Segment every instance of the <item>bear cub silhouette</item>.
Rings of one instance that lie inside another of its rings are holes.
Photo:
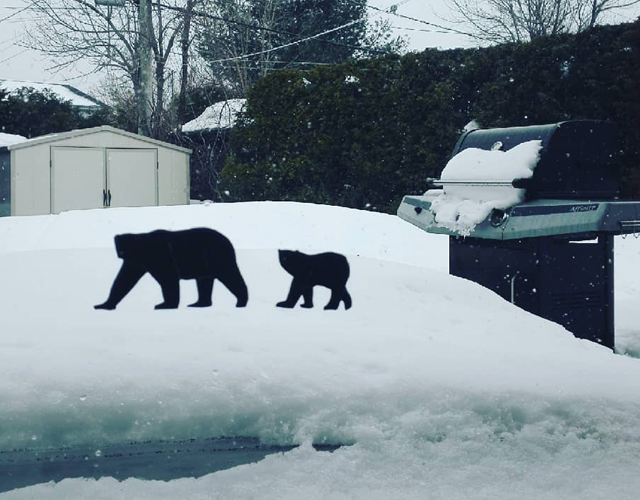
[[[319,285],[331,289],[331,297],[324,310],[337,310],[340,302],[344,302],[345,309],[349,309],[352,305],[352,299],[346,288],[346,283],[349,277],[350,271],[348,261],[344,255],[330,252],[311,255],[297,251],[285,250],[279,250],[279,257],[280,263],[285,270],[294,277],[286,300],[278,303],[277,307],[294,308],[301,295],[304,300],[300,307],[307,308],[313,308],[313,287]]]
[[[108,299],[104,303],[94,306],[95,309],[113,310],[147,272],[160,284],[164,301],[154,309],[176,309],[179,304],[179,279],[195,279],[198,292],[198,300],[189,307],[207,307],[212,305],[212,293],[215,278],[223,283],[237,299],[236,307],[245,307],[248,301],[248,292],[247,287],[237,265],[235,251],[230,241],[222,234],[214,230],[206,228],[194,228],[180,231],[157,230],[147,233],[116,235],[114,239],[118,257],[123,259],[123,264],[113,283]]]

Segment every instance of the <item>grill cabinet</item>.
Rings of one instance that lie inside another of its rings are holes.
[[[506,210],[495,209],[465,237],[449,229],[437,225],[430,209],[432,201],[440,194],[435,188],[446,185],[447,181],[430,180],[430,189],[422,196],[405,196],[398,210],[399,217],[429,232],[450,235],[449,274],[472,280],[488,288],[527,311],[563,325],[577,337],[593,341],[614,349],[614,236],[640,232],[640,201],[617,201],[616,156],[618,152],[615,125],[608,122],[581,120],[539,126],[476,130],[463,134],[454,148],[453,155],[467,148],[508,150],[521,143],[533,140],[541,140],[540,158],[531,179],[508,179],[504,181],[451,181],[469,186],[503,185],[507,183],[526,189],[524,202]]]

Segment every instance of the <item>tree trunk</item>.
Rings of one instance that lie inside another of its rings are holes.
[[[191,19],[195,1],[193,0],[187,0],[181,42],[181,55],[182,59],[181,66],[180,89],[178,104],[178,123],[181,125],[185,123],[186,119],[186,95],[188,84],[189,46],[190,48],[190,35]]]
[[[139,0],[139,18],[140,28],[138,48],[139,74],[139,87],[136,93],[138,110],[138,133],[147,136],[151,136],[152,82],[152,72],[153,56],[151,44],[152,23],[151,8],[151,4],[150,0]]]
[[[156,95],[155,112],[153,122],[154,124],[152,132],[152,137],[158,139],[164,139],[161,137],[162,131],[162,123],[164,115],[163,111],[164,109],[164,90],[166,78],[165,75],[165,60],[161,61],[156,61]]]

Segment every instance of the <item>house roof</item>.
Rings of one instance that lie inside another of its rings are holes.
[[[0,79],[0,87],[10,92],[13,92],[23,88],[31,88],[41,92],[45,90],[49,90],[57,97],[66,101],[71,101],[73,106],[85,108],[95,108],[104,107],[105,104],[74,87],[70,85],[42,82],[23,81],[19,80]]]
[[[20,149],[51,142],[55,142],[66,139],[76,137],[103,132],[109,132],[131,138],[139,141],[148,143],[189,154],[191,154],[191,150],[176,145],[118,129],[107,125],[103,125],[98,127],[79,129],[61,133],[37,137],[18,143],[16,143],[5,146],[7,150],[13,150]]]

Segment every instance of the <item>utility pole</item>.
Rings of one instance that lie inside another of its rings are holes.
[[[138,133],[147,136],[151,136],[152,92],[152,83],[153,51],[151,45],[153,34],[151,6],[151,0],[139,0],[138,6],[139,8],[138,17],[139,23],[138,46],[138,67],[139,80],[137,100],[138,112]]]
[[[182,62],[181,66],[180,89],[178,105],[178,120],[180,124],[184,123],[186,112],[186,95],[188,83],[188,72],[189,58],[190,38],[191,20],[195,2],[195,0],[187,0],[186,8],[181,40],[181,52]]]
[[[153,50],[151,45],[153,38],[153,28],[152,23],[151,0],[137,0],[139,28],[136,60],[138,81],[136,88],[136,96],[138,116],[138,133],[147,136],[151,135],[152,92]],[[111,18],[113,8],[123,8],[126,0],[95,0],[96,6],[107,6],[107,20]],[[107,51],[112,50],[109,44]]]

